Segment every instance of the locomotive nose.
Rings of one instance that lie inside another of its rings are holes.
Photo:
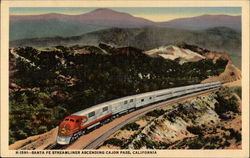
[[[68,135],[72,134],[73,131],[74,133],[76,129],[77,131],[77,125],[73,119],[73,121],[69,121],[72,119],[65,119],[59,126],[58,134],[61,135],[65,136]]]
[[[59,126],[59,134],[62,135],[66,135],[70,129],[71,130],[73,128],[72,125],[69,124],[65,122],[62,122]]]

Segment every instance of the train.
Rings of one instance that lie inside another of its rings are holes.
[[[166,89],[153,91],[130,96],[128,96],[102,103],[72,114],[69,116],[65,117],[63,121],[59,125],[56,143],[60,145],[67,145],[71,143],[77,139],[77,138],[98,127],[113,120],[114,119],[124,114],[126,114],[136,110],[153,104],[159,102],[178,97],[192,93],[210,89],[220,87],[222,82],[217,81],[215,82],[205,83],[186,86]]]

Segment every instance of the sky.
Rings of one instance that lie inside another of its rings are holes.
[[[241,15],[241,8],[239,7],[118,7],[114,8],[108,8],[116,11],[128,13],[134,16],[139,17],[145,18],[152,21],[159,22],[163,21],[167,21],[178,18],[191,17],[198,16],[206,14],[215,15],[221,14],[228,15]],[[82,14],[93,11],[94,10],[99,8],[95,8],[71,7],[17,7],[15,8],[10,8],[10,15],[34,15],[52,13],[57,13],[75,15]]]

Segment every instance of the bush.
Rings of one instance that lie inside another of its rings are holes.
[[[138,123],[132,122],[134,123],[130,123],[121,128],[121,130],[128,130],[131,131],[129,130],[133,131],[138,130],[140,126],[141,125],[136,124]]]
[[[242,88],[240,87],[235,87],[234,89],[233,87],[233,91],[241,98],[242,98]]]
[[[116,138],[112,138],[107,140],[102,144],[105,145],[110,144],[116,146],[120,146],[118,147],[122,146],[123,142],[122,140]]]
[[[207,145],[203,148],[206,149],[216,149],[218,147],[214,144],[209,144],[211,145]]]
[[[200,149],[204,146],[203,142],[197,139],[196,140],[191,142],[189,145],[189,149]]]
[[[135,149],[140,149],[144,144],[142,140],[137,140],[136,142],[135,140],[133,144]]]
[[[202,130],[200,126],[188,126],[187,129],[190,133],[197,135],[203,135],[203,134]]]
[[[146,116],[158,117],[164,114],[166,112],[162,109],[158,110],[160,109],[156,109],[154,110],[147,113],[146,112]]]
[[[188,145],[189,149],[200,149],[204,147],[206,147],[204,146],[210,142],[210,139],[209,138],[205,138],[201,136],[197,136],[199,137],[196,137],[192,140],[189,142],[188,141]]]
[[[225,99],[225,96],[223,96],[218,93],[217,94],[216,100],[219,102],[215,104],[215,109],[216,113],[220,116],[221,119],[226,119],[226,118],[223,114],[229,111],[231,111],[237,113],[239,112],[239,108],[237,102],[237,98],[235,96],[231,96],[229,99]]]
[[[170,144],[160,141],[154,141],[146,139],[144,144],[145,144],[147,149],[165,149],[170,146]]]
[[[242,139],[241,133],[236,130],[235,130],[231,128],[229,129],[230,131],[230,136],[231,138],[235,138],[236,140],[236,142],[240,142]]]

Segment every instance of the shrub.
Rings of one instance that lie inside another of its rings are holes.
[[[230,143],[227,141],[225,141],[224,144],[224,146],[228,147],[229,145],[230,147]]]
[[[170,146],[170,144],[160,141],[154,141],[146,139],[145,142],[146,148],[149,149],[165,149]]]
[[[206,149],[216,149],[217,146],[214,144],[209,144],[211,145],[207,145],[203,148]]]
[[[139,140],[137,142],[136,140],[133,144],[135,149],[139,149],[144,145],[143,141]]]
[[[158,117],[164,114],[166,112],[162,109],[158,110],[160,109],[156,109],[154,110],[147,113],[146,112],[146,116]]]
[[[234,89],[233,87],[233,91],[241,98],[242,98],[242,88],[240,87],[235,87]]]
[[[132,122],[134,123],[130,123],[121,128],[121,130],[128,130],[131,131],[129,130],[133,131],[138,130],[140,126],[141,125],[136,124],[138,123]]]
[[[122,140],[115,138],[111,138],[107,140],[102,144],[105,145],[110,144],[116,146],[122,146],[123,142]]]
[[[202,130],[200,126],[188,126],[187,129],[190,133],[197,135],[203,135],[203,134]]]
[[[242,138],[241,137],[241,133],[236,130],[235,130],[231,128],[230,129],[230,137],[237,139],[236,140],[236,142],[240,142]]]
[[[204,144],[199,140],[197,139],[193,141],[189,144],[189,149],[201,149],[203,146]]]
[[[218,136],[213,136],[215,137],[210,137],[209,140],[211,143],[215,144],[221,141],[220,137]]]
[[[237,103],[237,98],[234,96],[230,97],[229,99],[225,99],[225,96],[223,96],[218,93],[217,98],[216,96],[216,100],[219,102],[215,104],[215,109],[216,113],[220,116],[221,119],[226,119],[228,118],[223,115],[223,114],[229,111],[235,112],[238,113],[239,111],[239,109]]]
[[[200,149],[210,142],[210,139],[209,138],[205,138],[201,136],[197,136],[199,137],[196,137],[192,140],[189,142],[188,141],[188,145],[189,149]]]

